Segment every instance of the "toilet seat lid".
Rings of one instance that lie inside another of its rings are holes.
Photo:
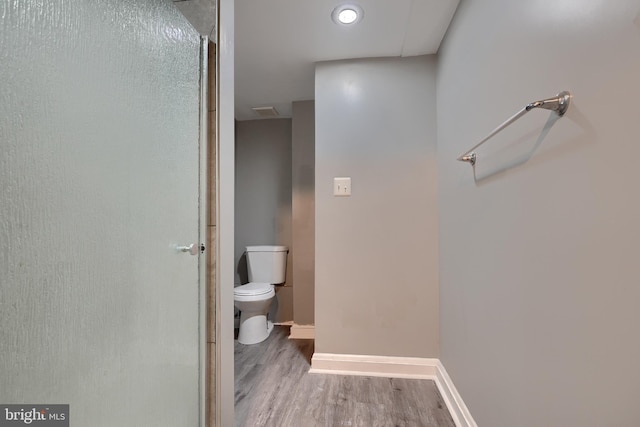
[[[247,296],[256,295],[262,295],[271,292],[273,288],[272,284],[268,283],[258,282],[251,282],[244,285],[239,286],[234,288],[234,294],[237,295]]]

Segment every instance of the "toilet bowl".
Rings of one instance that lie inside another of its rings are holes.
[[[246,253],[249,283],[234,288],[234,303],[240,312],[240,323],[238,337],[238,343],[246,345],[259,343],[267,339],[273,328],[273,323],[266,317],[275,295],[274,284],[285,283],[286,260],[288,249],[284,246],[247,246]]]
[[[264,341],[269,335],[273,327],[273,323],[266,318],[268,312],[275,294],[274,286],[270,283],[256,282],[250,282],[250,283],[234,288],[234,299],[235,305],[240,311],[240,327],[238,337],[238,342],[245,345],[258,343]]]

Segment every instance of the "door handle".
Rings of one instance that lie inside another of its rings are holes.
[[[195,243],[192,244],[188,246],[177,246],[176,249],[179,252],[188,253],[192,255],[198,255],[201,250],[204,251],[204,245],[199,245]]]

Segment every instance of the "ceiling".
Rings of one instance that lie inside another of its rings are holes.
[[[321,61],[360,58],[411,56],[436,53],[460,0],[235,0],[235,84],[236,120],[248,120],[260,118],[250,107],[274,106],[282,117],[291,117],[291,101],[314,99],[314,77],[315,63]],[[201,34],[215,39],[215,0],[173,0],[175,4]],[[355,26],[336,25],[330,18],[335,6],[348,3],[361,5],[365,17]]]
[[[411,56],[436,53],[457,6],[460,0],[258,0],[235,0],[235,84],[236,120],[247,120],[259,118],[250,107],[274,106],[283,117],[291,117],[291,101],[314,99],[314,77],[315,63],[321,61],[357,58]],[[364,19],[354,26],[337,25],[330,19],[334,7],[345,3],[356,3],[364,9]]]

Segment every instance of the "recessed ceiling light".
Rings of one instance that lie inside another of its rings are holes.
[[[338,15],[338,19],[341,23],[346,24],[350,24],[354,22],[358,17],[358,15],[356,11],[352,9],[343,9]]]
[[[357,23],[361,21],[364,14],[363,10],[360,6],[352,4],[345,4],[335,8],[332,13],[332,19],[336,24],[345,25],[352,25]]]

